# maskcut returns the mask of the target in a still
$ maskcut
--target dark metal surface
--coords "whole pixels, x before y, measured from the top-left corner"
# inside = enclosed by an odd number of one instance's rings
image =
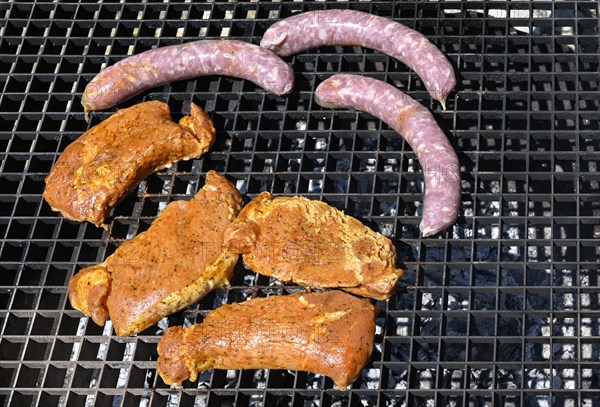
[[[595,1],[379,2],[161,2],[8,2],[0,3],[0,357],[0,399],[3,405],[142,406],[241,405],[572,406],[600,406],[600,262],[600,180],[599,3]],[[68,279],[82,267],[104,260],[120,243],[145,229],[169,200],[191,198],[210,168],[223,173],[251,198],[264,189],[277,194],[297,194],[323,200],[396,237],[406,275],[388,304],[381,301],[375,352],[361,377],[347,390],[334,389],[331,380],[311,374],[285,371],[210,371],[180,390],[170,390],[156,374],[156,346],[166,320],[135,337],[117,338],[109,324],[100,328],[69,306],[67,294]],[[430,99],[418,77],[399,62],[372,51],[356,48],[321,48],[287,59],[296,72],[296,91],[284,98],[267,95],[250,82],[217,76],[179,82],[154,89],[119,106],[156,98],[168,102],[176,120],[195,102],[207,109],[218,130],[218,142],[204,158],[179,164],[148,178],[116,208],[108,231],[64,220],[42,201],[43,180],[64,147],[87,129],[79,99],[86,84],[104,66],[149,48],[204,38],[231,37],[256,43],[273,20],[301,11],[327,7],[349,7],[393,18],[426,34],[455,63],[459,89],[451,95],[446,113]],[[423,177],[413,152],[391,129],[364,113],[324,110],[313,102],[313,90],[322,80],[337,72],[360,72],[392,83],[430,107],[459,153],[463,178],[462,215],[454,228],[435,238],[421,239],[418,232]],[[192,323],[223,303],[295,290],[249,272],[240,264],[231,288],[218,290],[187,310],[168,318],[168,324]],[[107,117],[111,111],[95,113],[92,125]]]

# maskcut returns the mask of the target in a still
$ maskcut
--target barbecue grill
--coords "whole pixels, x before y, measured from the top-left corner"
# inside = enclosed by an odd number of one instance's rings
[[[196,2],[187,1],[9,2],[0,3],[0,352],[0,399],[4,406],[222,406],[230,405],[357,406],[600,406],[600,180],[599,3],[595,1],[494,1]],[[308,373],[280,370],[209,371],[179,389],[169,389],[156,374],[156,344],[168,325],[193,324],[221,304],[301,290],[250,272],[239,262],[231,288],[217,289],[192,307],[165,319],[135,337],[116,337],[110,323],[101,328],[70,306],[67,296],[68,279],[81,268],[104,260],[119,244],[145,230],[168,201],[190,198],[203,185],[205,173],[212,168],[228,176],[249,199],[266,190],[279,195],[300,195],[325,201],[394,238],[406,274],[389,302],[379,301],[376,344],[371,361],[349,389],[336,389],[330,379]],[[188,112],[192,101],[205,108],[217,127],[217,142],[208,154],[150,176],[114,210],[108,230],[65,220],[43,201],[44,178],[62,151],[73,139],[117,110],[94,112],[91,125],[85,122],[80,96],[87,83],[103,68],[123,58],[156,47],[205,38],[234,38],[256,43],[272,22],[305,10],[350,8],[392,18],[430,37],[455,65],[459,81],[444,110],[429,97],[420,79],[400,62],[371,50],[354,47],[322,47],[286,59],[296,72],[295,92],[285,98],[269,95],[249,81],[209,76],[158,87],[118,106],[123,107],[154,98],[168,103],[176,120]],[[394,131],[367,113],[320,108],[313,100],[313,91],[322,80],[338,72],[362,73],[395,85],[430,108],[460,155],[463,182],[461,215],[454,227],[432,238],[421,238],[418,231],[423,193],[423,174],[414,153]]]

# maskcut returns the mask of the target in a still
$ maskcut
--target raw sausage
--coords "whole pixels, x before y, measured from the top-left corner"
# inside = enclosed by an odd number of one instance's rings
[[[252,81],[269,92],[279,95],[287,94],[291,91],[294,79],[293,69],[271,51],[253,44],[235,40],[201,40],[193,42],[153,49],[120,61],[100,72],[87,86],[82,96],[82,104],[86,112],[108,108],[153,87],[173,81],[186,79],[206,75],[224,75],[238,77]]]
[[[320,84],[315,91],[315,99],[318,104],[327,108],[354,108],[368,113],[384,121],[405,138],[415,153],[425,173],[425,190],[422,220],[420,226],[423,236],[429,236],[438,233],[454,223],[459,212],[461,191],[460,178],[460,165],[455,151],[429,111],[419,103],[395,87],[376,79],[355,75],[340,74],[331,77]]]
[[[283,57],[299,53],[308,49],[328,45],[353,45],[371,48],[400,60],[419,75],[433,98],[440,101],[445,111],[445,102],[448,95],[456,85],[456,81],[452,65],[436,46],[420,33],[390,19],[359,11],[335,9],[312,11],[299,14],[274,23],[265,33],[260,44]]]

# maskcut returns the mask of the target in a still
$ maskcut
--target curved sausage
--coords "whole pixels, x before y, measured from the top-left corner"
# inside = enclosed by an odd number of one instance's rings
[[[429,111],[419,103],[395,87],[376,79],[355,75],[340,74],[331,77],[320,84],[315,91],[315,99],[318,104],[327,108],[354,108],[369,113],[385,122],[406,139],[416,155],[425,174],[425,189],[422,220],[419,226],[424,237],[438,233],[454,223],[457,217],[460,205],[461,190],[460,179],[460,165],[455,151]]]
[[[328,45],[350,45],[371,48],[400,60],[420,76],[432,97],[441,102],[445,111],[445,102],[448,95],[455,87],[456,81],[452,65],[436,46],[420,33],[390,19],[359,11],[334,9],[314,11],[298,14],[277,22],[266,31],[261,41],[260,45],[273,51],[283,57],[299,53],[311,48]]]
[[[122,60],[100,72],[87,86],[82,96],[82,104],[86,112],[108,108],[153,87],[173,81],[186,79],[206,75],[224,75],[238,77],[249,80],[271,93],[282,95],[290,92],[293,86],[294,76],[293,70],[275,54],[268,50],[253,44],[235,40],[202,40],[193,42],[153,49]]]

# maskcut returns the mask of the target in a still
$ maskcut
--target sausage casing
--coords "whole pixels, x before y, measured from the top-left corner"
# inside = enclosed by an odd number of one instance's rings
[[[82,104],[86,112],[105,109],[115,105],[150,88],[173,81],[208,75],[224,75],[243,78],[252,81],[269,92],[279,95],[289,93],[293,86],[294,74],[291,68],[274,53],[256,45],[236,40],[202,40],[193,42],[153,49],[124,59],[105,69],[95,76],[87,86],[82,96]]]
[[[329,108],[352,108],[366,112],[384,121],[405,138],[415,153],[424,172],[425,186],[422,220],[420,226],[423,236],[430,236],[443,230],[455,222],[459,212],[461,192],[460,165],[454,149],[428,109],[395,87],[384,82],[372,78],[355,75],[342,74],[332,76],[320,84],[315,91],[315,100],[319,105]]]
[[[299,53],[311,48],[328,45],[345,45],[362,46],[374,49],[399,60],[415,71],[423,81],[429,93],[445,107],[446,98],[456,85],[455,75],[452,65],[439,49],[422,34],[390,19],[355,10],[332,9],[306,12],[289,17],[274,24],[265,32],[260,44],[283,57]]]

